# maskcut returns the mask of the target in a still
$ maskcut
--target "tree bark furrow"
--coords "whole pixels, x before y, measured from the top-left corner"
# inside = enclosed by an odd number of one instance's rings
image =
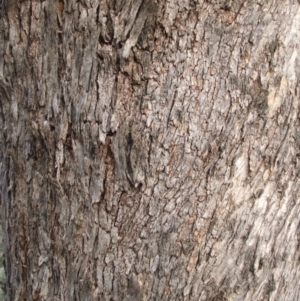
[[[298,299],[299,253],[299,120],[298,94],[300,9],[298,1],[181,1],[177,0],[87,1],[3,1],[1,5],[0,34],[0,153],[1,219],[4,232],[7,300],[248,300],[275,300],[290,301]]]

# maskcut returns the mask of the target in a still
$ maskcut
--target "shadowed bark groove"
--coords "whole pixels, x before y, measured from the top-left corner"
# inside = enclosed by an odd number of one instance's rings
[[[298,1],[248,1],[116,0],[2,1],[0,24],[0,163],[1,211],[5,248],[7,281],[7,300],[188,300],[245,300],[299,300],[299,183],[299,57],[300,8]]]

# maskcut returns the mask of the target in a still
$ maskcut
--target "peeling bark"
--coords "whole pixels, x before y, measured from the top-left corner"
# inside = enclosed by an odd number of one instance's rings
[[[5,250],[7,300],[198,300],[274,300],[290,301],[299,299],[299,171],[299,110],[298,97],[300,10],[298,1],[242,1],[116,0],[2,1],[0,23],[0,120],[1,134],[0,162],[1,211]]]

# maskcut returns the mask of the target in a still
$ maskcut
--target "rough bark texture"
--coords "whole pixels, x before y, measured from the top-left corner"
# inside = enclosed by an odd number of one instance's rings
[[[0,108],[1,148],[0,152],[1,210],[6,250],[7,300],[115,300],[145,300],[294,301],[300,299],[299,226],[300,203],[299,176],[300,165],[299,48],[300,17],[299,4],[296,0],[235,1],[225,0],[148,0],[14,1],[2,0],[0,26]]]

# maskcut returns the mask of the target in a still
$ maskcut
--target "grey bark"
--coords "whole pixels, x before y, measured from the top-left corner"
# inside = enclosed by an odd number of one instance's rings
[[[4,234],[7,281],[7,300],[208,300],[249,301],[255,300],[286,301],[299,300],[299,163],[299,47],[300,15],[299,4],[296,0],[250,1],[115,0],[15,1],[2,0],[0,26],[0,142],[1,215]]]

